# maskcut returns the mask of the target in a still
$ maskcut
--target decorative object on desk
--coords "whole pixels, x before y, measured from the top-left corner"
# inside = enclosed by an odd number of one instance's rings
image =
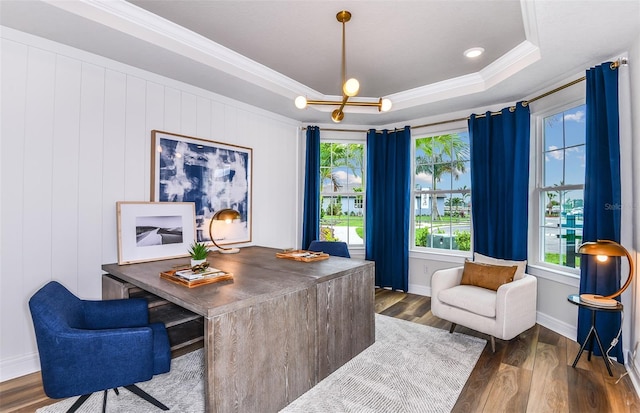
[[[195,238],[195,209],[193,203],[185,202],[117,202],[118,265],[128,264],[187,256],[188,243]]]
[[[160,277],[187,287],[191,288],[199,286],[233,279],[233,274],[216,268],[208,267],[204,272],[196,272],[190,269],[178,271],[174,270],[165,271],[160,273]]]
[[[209,251],[208,247],[205,243],[201,243],[197,241],[190,245],[188,252],[191,258],[191,266],[192,270],[197,271],[195,267],[201,266],[202,264],[206,263],[207,255]],[[205,270],[208,265],[209,264],[201,269]]]
[[[340,122],[344,119],[344,114],[343,110],[345,106],[377,107],[379,112],[386,112],[390,110],[392,106],[392,102],[386,98],[366,98],[362,101],[356,102],[352,101],[348,102],[349,97],[355,97],[359,92],[359,84],[358,80],[354,78],[346,79],[346,57],[345,34],[345,24],[350,21],[352,15],[349,11],[343,10],[337,13],[336,18],[342,25],[342,62],[341,67],[342,101],[309,100],[304,96],[298,96],[294,102],[295,106],[299,109],[304,109],[309,105],[317,105],[338,106],[339,108],[332,111],[331,118],[336,124]]]
[[[452,410],[487,341],[475,337],[459,334],[450,334],[446,331],[386,316],[375,315],[376,342],[281,411],[286,412],[329,412],[346,411],[405,412],[409,411],[432,412],[447,412]],[[162,393],[164,402],[171,406],[172,411],[196,413],[205,412],[203,400],[204,351],[200,349],[174,359],[169,373],[156,376],[150,381],[138,384],[148,393]],[[143,412],[155,412],[130,394],[123,392],[110,403],[110,411]],[[37,413],[63,413],[73,402],[72,398],[39,409]],[[94,394],[85,404],[95,412],[100,408],[100,394]],[[367,392],[361,391],[366,384]]]
[[[225,208],[232,208],[241,214],[223,240],[217,240],[218,245],[251,242],[252,152],[251,148],[154,130],[152,134],[151,175],[151,192],[153,201],[191,201],[195,203],[197,242],[209,242],[207,229],[213,214]]]
[[[297,261],[310,262],[316,261],[325,260],[329,258],[329,254],[321,252],[317,252],[304,250],[287,250],[280,253],[276,253],[276,257],[279,258],[288,259]]]
[[[217,243],[215,238],[213,235],[213,226],[218,224],[216,223],[221,221],[225,225],[230,225],[241,218],[239,211],[227,208],[218,211],[215,213],[210,221],[209,228],[209,235],[210,239],[217,248],[220,253],[228,254],[237,253],[240,251],[239,248],[227,248],[223,247]],[[221,229],[221,226],[218,226],[218,233]]]
[[[626,256],[629,263],[629,275],[624,285],[617,291],[606,296],[591,294],[581,294],[580,299],[592,305],[607,307],[614,307],[618,305],[618,301],[614,299],[621,295],[628,287],[633,279],[634,271],[634,263],[630,254],[624,247],[615,241],[605,240],[598,240],[595,242],[585,242],[579,246],[578,253],[590,255],[595,255],[598,262],[606,262],[609,257],[621,257]]]

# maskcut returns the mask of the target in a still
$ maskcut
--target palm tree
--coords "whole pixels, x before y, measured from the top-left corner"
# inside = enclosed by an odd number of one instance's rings
[[[338,166],[342,166],[346,164],[347,155],[346,152],[346,145],[342,144],[322,143],[320,145],[320,173],[321,183],[325,182],[328,178],[331,182],[334,192],[337,192],[342,186],[339,181],[337,176],[333,172],[333,167]]]
[[[416,142],[416,152],[424,154],[417,157],[416,162],[416,174],[421,173],[427,173],[432,175],[433,190],[437,190],[437,184],[441,179],[442,175],[446,173],[450,173],[454,179],[458,179],[460,175],[466,172],[466,162],[469,158],[469,144],[463,140],[458,134],[448,134],[418,139]],[[437,207],[437,193],[431,197],[431,211],[432,222],[441,218]]]

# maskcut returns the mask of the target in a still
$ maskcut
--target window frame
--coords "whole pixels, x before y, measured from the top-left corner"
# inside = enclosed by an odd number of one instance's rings
[[[543,257],[544,251],[544,240],[541,235],[541,230],[543,226],[543,212],[545,205],[545,201],[542,197],[542,192],[548,191],[549,187],[544,186],[544,156],[545,152],[544,141],[544,119],[548,117],[586,104],[586,93],[583,88],[575,87],[558,94],[547,102],[536,103],[535,107],[531,107],[531,135],[532,143],[529,157],[533,161],[534,173],[530,174],[529,224],[528,261],[528,266],[533,269],[530,273],[574,286],[580,276],[580,267],[573,268],[562,265],[545,262]],[[558,188],[564,190],[584,190],[584,182],[580,184],[569,184]]]
[[[322,201],[325,196],[332,196],[334,197],[348,195],[362,196],[361,204],[363,233],[362,237],[363,241],[362,244],[353,244],[344,240],[347,244],[350,250],[364,250],[366,241],[366,181],[367,159],[367,151],[366,138],[362,138],[361,134],[342,133],[339,137],[332,133],[330,137],[321,137],[320,144],[343,144],[347,145],[352,144],[362,145],[363,149],[362,174],[362,192],[357,193],[354,191],[346,193],[339,192],[331,193],[331,195],[322,191],[323,187],[321,180],[320,185],[320,191],[319,195],[321,204],[319,208],[323,208]],[[322,222],[320,218],[318,231],[321,232]],[[354,206],[356,201],[354,198]],[[318,172],[321,173],[320,169]]]
[[[472,189],[460,190],[451,190],[439,189],[427,191],[423,190],[416,190],[416,140],[441,135],[465,132],[469,135],[468,124],[466,120],[462,120],[457,122],[448,123],[445,125],[437,125],[433,127],[426,128],[419,133],[412,131],[411,160],[411,219],[409,235],[409,250],[410,254],[415,253],[434,257],[441,256],[446,257],[471,258],[473,254],[473,212],[469,222],[471,237],[470,251],[417,246],[415,245],[416,227],[416,209],[414,204],[417,194],[427,193],[436,195],[441,194],[447,194],[451,196],[463,192],[471,194]],[[469,162],[471,162],[471,153],[469,153]]]

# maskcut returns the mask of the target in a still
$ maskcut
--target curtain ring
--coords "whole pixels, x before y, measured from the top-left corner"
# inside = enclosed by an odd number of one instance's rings
[[[509,106],[509,111],[513,113],[514,111],[515,113],[516,107],[517,106],[511,106],[510,108]]]

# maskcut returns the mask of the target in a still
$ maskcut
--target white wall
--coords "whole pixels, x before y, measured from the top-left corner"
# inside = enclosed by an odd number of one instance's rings
[[[629,74],[631,93],[631,114],[632,154],[628,157],[634,161],[631,170],[633,195],[623,207],[631,205],[630,218],[632,222],[633,234],[626,239],[632,239],[632,245],[629,249],[631,253],[635,252],[634,257],[636,266],[635,271],[635,278],[630,292],[625,292],[625,312],[629,318],[630,330],[625,347],[629,349],[630,353],[636,350],[640,351],[640,162],[637,162],[640,158],[640,34],[629,51]],[[634,360],[631,353],[626,355],[627,366],[637,391],[640,393],[640,354]]]
[[[59,280],[80,297],[94,299],[101,298],[101,264],[117,261],[115,201],[146,201],[150,200],[150,130],[156,129],[229,143],[253,148],[253,244],[277,247],[298,246],[300,208],[298,199],[300,188],[298,123],[203,90],[71,48],[2,27],[1,64],[0,232],[0,381],[38,370],[37,351],[27,302],[30,296],[50,279]]]

